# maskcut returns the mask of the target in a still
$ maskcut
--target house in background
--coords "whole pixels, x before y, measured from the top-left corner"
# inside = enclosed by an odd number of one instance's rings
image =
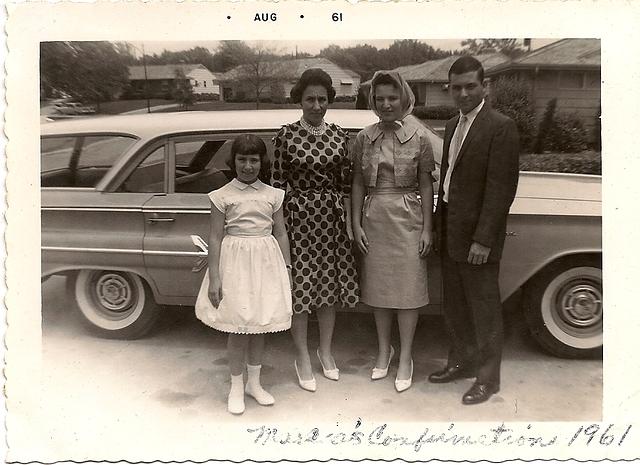
[[[501,76],[515,76],[527,81],[531,86],[536,116],[539,122],[543,115],[549,100],[557,98],[556,112],[576,113],[586,128],[592,130],[600,106],[601,92],[601,47],[599,39],[583,38],[563,39],[487,70],[485,74],[493,80]]]
[[[132,96],[145,97],[145,81],[149,91],[149,97],[156,98],[170,98],[171,92],[177,88],[178,80],[182,78],[190,82],[193,93],[197,96],[205,96],[212,98],[220,95],[219,77],[211,72],[202,64],[171,64],[169,65],[146,65],[146,79],[145,76],[145,66],[129,66],[129,75],[130,89],[128,93]]]
[[[416,98],[416,105],[437,106],[452,106],[451,98],[448,92],[448,72],[451,66],[460,56],[451,56],[442,59],[432,60],[418,64],[399,67],[394,69],[406,80],[413,91]],[[488,53],[473,56],[482,63],[485,70],[490,69],[500,64],[507,62],[509,58],[501,53]],[[363,83],[363,86],[370,86],[370,80]]]
[[[348,98],[355,100],[360,84],[360,76],[355,72],[340,67],[326,58],[302,58],[298,59],[278,60],[264,63],[264,76],[269,83],[261,88],[260,98],[285,101],[289,99],[290,92],[297,80],[306,69],[315,68],[321,68],[331,76],[333,87],[336,92],[336,97]],[[220,80],[222,84],[222,94],[225,101],[236,100],[251,100],[255,98],[255,89],[247,80],[251,73],[250,65],[241,65],[221,75]]]

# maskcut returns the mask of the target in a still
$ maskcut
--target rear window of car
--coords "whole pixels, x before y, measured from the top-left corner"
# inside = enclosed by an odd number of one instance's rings
[[[41,187],[63,187],[90,188],[95,187],[105,174],[113,165],[136,141],[135,137],[120,135],[90,135],[86,136],[49,136],[41,139]]]

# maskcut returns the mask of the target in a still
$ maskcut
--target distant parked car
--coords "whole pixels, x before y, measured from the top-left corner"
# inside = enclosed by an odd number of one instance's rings
[[[193,305],[206,267],[210,203],[207,193],[226,184],[231,176],[227,163],[232,138],[247,131],[261,136],[268,144],[280,125],[300,118],[298,110],[266,110],[170,113],[103,117],[46,123],[41,126],[42,276],[66,275],[70,293],[75,299],[84,322],[103,336],[125,338],[141,337],[150,329],[162,305]],[[597,176],[521,172],[517,196],[510,213],[500,279],[503,300],[523,288],[527,323],[535,339],[552,354],[565,357],[586,357],[601,352],[603,329],[601,211],[601,178]],[[370,111],[330,110],[325,118],[347,129],[351,135],[378,119]],[[428,257],[430,305],[423,310],[427,313],[440,313],[441,303],[440,261],[436,253]],[[438,172],[442,148],[441,137],[430,131]]]
[[[81,115],[94,114],[96,110],[90,106],[86,106],[76,102],[56,102],[53,106],[55,111],[60,114],[67,115]]]

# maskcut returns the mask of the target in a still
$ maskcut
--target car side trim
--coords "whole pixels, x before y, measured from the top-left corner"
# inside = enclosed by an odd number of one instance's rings
[[[127,207],[118,208],[92,207],[42,207],[41,210],[44,211],[88,211],[111,212],[142,212],[142,208],[125,208]]]
[[[173,256],[202,257],[208,256],[207,252],[203,251],[180,251],[158,250],[125,249],[109,248],[98,248],[76,247],[54,246],[42,246],[40,250],[51,251],[74,252],[107,253],[120,253],[137,254],[150,255]]]
[[[105,253],[121,253],[138,254],[142,254],[144,250],[138,249],[128,249],[106,248],[100,248],[78,247],[54,246],[42,246],[40,250],[51,251],[61,251],[65,252],[69,251],[74,252],[82,252]]]

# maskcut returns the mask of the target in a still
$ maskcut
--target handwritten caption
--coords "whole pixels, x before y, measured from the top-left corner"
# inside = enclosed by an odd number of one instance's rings
[[[519,429],[506,427],[504,423],[489,429],[484,433],[467,434],[453,423],[442,429],[426,427],[419,434],[412,436],[397,433],[386,423],[367,428],[359,418],[353,427],[345,431],[324,431],[317,427],[302,431],[289,431],[281,428],[262,425],[255,428],[248,428],[247,432],[251,435],[254,444],[263,445],[298,445],[321,444],[361,446],[374,446],[411,449],[416,452],[430,445],[441,444],[461,447],[468,446],[477,446],[492,447],[504,445],[535,448],[545,448],[554,446],[581,447],[620,447],[627,440],[632,430],[632,425],[621,426],[613,424],[604,425],[594,424],[579,426],[574,433],[566,437],[536,433],[534,426],[530,424]]]

